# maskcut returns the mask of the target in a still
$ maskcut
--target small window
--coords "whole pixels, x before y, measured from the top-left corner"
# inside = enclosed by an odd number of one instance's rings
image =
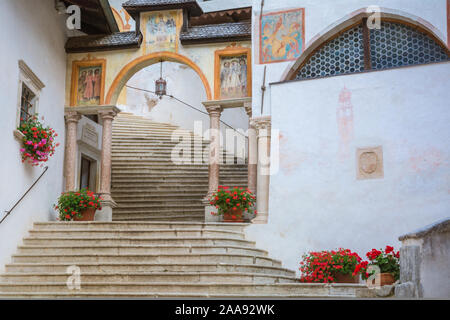
[[[41,91],[45,86],[40,80],[26,64],[24,61],[20,60],[19,63],[19,81],[17,109],[17,120],[16,125],[18,126],[27,121],[38,112],[39,98]]]
[[[35,110],[36,96],[23,82],[22,84],[22,90],[20,108],[20,124],[21,124],[27,121],[35,114]]]

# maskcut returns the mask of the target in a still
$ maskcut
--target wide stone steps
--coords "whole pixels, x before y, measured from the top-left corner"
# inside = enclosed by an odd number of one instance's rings
[[[281,261],[270,258],[268,252],[257,248],[254,242],[245,239],[244,231],[248,224],[228,223],[172,222],[167,221],[151,222],[54,222],[36,223],[5,268],[6,272],[0,276],[0,298],[164,298],[231,298],[265,297],[269,298],[332,297],[341,298],[370,296],[366,287],[361,285],[350,285],[300,284],[295,276],[295,272],[282,267]],[[76,268],[80,271],[80,290],[74,290],[66,284]]]
[[[128,114],[120,113],[113,122],[112,149],[112,173],[111,186],[112,196],[118,205],[113,211],[113,221],[205,221],[203,199],[208,192],[209,169],[209,141],[189,130],[182,129],[169,124],[160,124],[145,118]],[[247,171],[246,161],[221,148],[220,184],[243,187],[247,186]]]
[[[295,277],[295,272],[279,267],[264,266],[243,264],[231,264],[219,263],[221,264],[205,263],[202,264],[198,263],[183,263],[179,264],[173,263],[166,264],[156,263],[144,263],[129,263],[125,264],[121,263],[82,263],[76,264],[82,272],[93,273],[100,271],[110,273],[118,273],[129,272],[134,273],[147,272],[202,272],[229,273],[227,272],[240,273],[269,274],[286,276],[291,278]],[[72,265],[68,263],[17,263],[13,264],[8,264],[4,267],[7,273],[28,273],[32,274],[41,273],[60,273],[67,272],[67,268]]]
[[[50,297],[54,298],[65,297],[75,298],[80,297],[108,297],[185,298],[249,298],[253,297],[282,298],[358,298],[371,297],[369,290],[364,285],[301,284],[295,283],[262,284],[244,283],[202,283],[194,284],[190,282],[180,283],[148,283],[122,282],[110,283],[86,282],[81,285],[80,291],[69,289],[66,282],[52,283],[33,282],[29,283],[0,284],[0,292],[3,297]]]

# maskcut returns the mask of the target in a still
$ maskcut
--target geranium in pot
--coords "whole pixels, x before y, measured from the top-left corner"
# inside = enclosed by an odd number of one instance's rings
[[[385,250],[381,250],[373,249],[369,252],[366,255],[369,261],[364,261],[357,265],[353,273],[355,275],[360,273],[369,286],[380,285],[378,286],[388,285],[392,285],[395,281],[399,280],[400,274],[400,266],[399,261],[400,255],[399,251],[395,252],[393,246],[386,246]]]
[[[59,221],[93,221],[95,214],[96,210],[100,210],[102,209],[100,201],[102,199],[94,194],[94,193],[86,189],[83,189],[79,191],[74,191],[62,193],[58,200],[58,204],[54,208],[59,211]]]
[[[58,135],[51,127],[46,127],[38,120],[37,116],[32,116],[27,121],[22,123],[17,129],[19,131],[23,134],[23,146],[20,150],[22,155],[22,162],[26,161],[33,166],[37,166],[47,161],[55,152],[55,148],[60,144],[55,142],[55,139]]]
[[[362,260],[357,253],[355,253],[348,249],[341,249],[338,250],[314,252],[310,252],[303,256],[303,261],[299,264],[301,265],[300,270],[302,274],[299,282],[314,283],[359,283],[359,277],[351,275],[357,264]]]
[[[254,208],[255,200],[256,198],[253,194],[248,188],[244,189],[245,188],[235,187],[231,188],[226,186],[219,186],[218,190],[213,195],[210,200],[210,204],[216,207],[218,210],[217,214],[223,215],[223,222],[244,222],[243,213],[246,212],[257,214],[257,212]],[[216,214],[213,211],[212,214]]]

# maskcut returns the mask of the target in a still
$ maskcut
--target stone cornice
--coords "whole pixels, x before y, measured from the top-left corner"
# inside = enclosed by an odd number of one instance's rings
[[[101,112],[114,112],[116,115],[122,111],[114,105],[100,105],[98,106],[89,106],[69,107],[65,107],[65,112],[76,112],[82,115],[96,115],[100,113]]]
[[[209,105],[210,106],[219,106],[223,108],[223,109],[236,108],[245,107],[245,104],[250,103],[251,105],[252,100],[251,96],[246,98],[229,99],[225,100],[211,100],[203,102],[203,104],[207,109]]]

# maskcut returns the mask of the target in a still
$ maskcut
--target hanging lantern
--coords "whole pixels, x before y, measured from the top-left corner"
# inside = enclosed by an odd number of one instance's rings
[[[158,95],[161,100],[163,96],[166,95],[167,83],[162,77],[162,60],[161,62],[160,75],[160,79],[156,80],[155,85],[155,91],[156,95]]]

